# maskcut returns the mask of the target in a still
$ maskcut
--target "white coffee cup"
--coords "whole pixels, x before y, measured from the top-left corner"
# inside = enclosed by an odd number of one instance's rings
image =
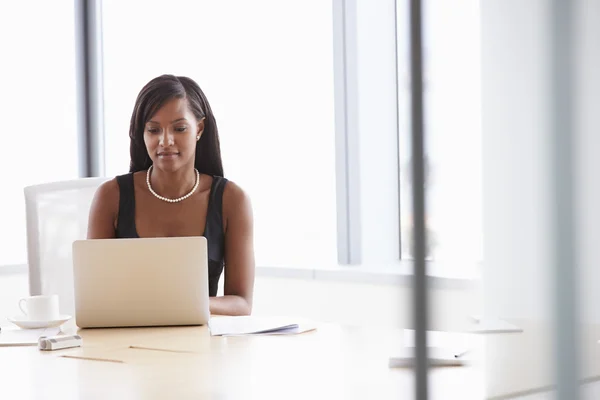
[[[32,321],[50,321],[59,319],[59,302],[58,295],[37,295],[23,298],[19,300],[19,309]]]

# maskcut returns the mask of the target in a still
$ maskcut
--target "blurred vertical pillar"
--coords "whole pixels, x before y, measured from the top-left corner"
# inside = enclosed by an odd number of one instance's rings
[[[423,99],[423,64],[422,27],[422,5],[420,0],[410,0],[409,6],[410,56],[411,100],[411,137],[413,206],[414,230],[414,273],[414,291],[413,313],[415,332],[415,383],[417,400],[428,400],[428,356],[427,352],[428,298],[425,261],[427,240],[425,226],[425,203],[424,145],[425,141]]]
[[[76,77],[79,153],[79,177],[103,176],[104,172],[103,86],[102,31],[102,0],[74,0],[75,10],[76,67]]]
[[[562,400],[578,399],[578,336],[577,277],[578,268],[576,247],[577,243],[574,207],[577,190],[574,171],[575,150],[574,97],[573,93],[575,53],[574,48],[574,1],[551,0],[550,15],[551,20],[549,38],[551,46],[550,69],[551,67],[550,124],[550,138],[551,152],[550,173],[553,179],[552,240],[554,272],[555,348],[555,356],[557,391],[557,399]]]

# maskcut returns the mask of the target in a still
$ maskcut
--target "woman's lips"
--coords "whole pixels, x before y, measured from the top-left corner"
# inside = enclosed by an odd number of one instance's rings
[[[162,153],[158,153],[159,158],[168,159],[174,158],[180,155],[179,154],[178,152],[160,152]]]

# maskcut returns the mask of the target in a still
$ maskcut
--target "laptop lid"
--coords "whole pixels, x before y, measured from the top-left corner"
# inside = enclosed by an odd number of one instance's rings
[[[209,307],[207,243],[205,237],[172,237],[164,238],[108,239],[78,240],[73,243],[73,265],[76,323],[80,328],[105,327],[198,325],[206,324],[210,316]]]

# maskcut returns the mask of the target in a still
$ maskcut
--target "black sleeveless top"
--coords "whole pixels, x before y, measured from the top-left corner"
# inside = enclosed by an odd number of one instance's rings
[[[222,202],[223,194],[227,179],[217,176],[213,176],[209,197],[208,207],[206,217],[206,223],[203,235],[207,240],[208,252],[209,296],[217,296],[218,284],[224,266],[224,232],[222,212]],[[119,186],[120,194],[118,217],[117,226],[115,234],[116,238],[139,238],[135,223],[135,201],[133,173],[129,173],[116,177]]]

